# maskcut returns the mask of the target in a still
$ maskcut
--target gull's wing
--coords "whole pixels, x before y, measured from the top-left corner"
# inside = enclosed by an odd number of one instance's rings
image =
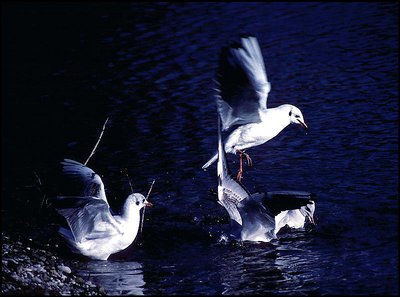
[[[275,228],[275,220],[274,216],[271,211],[259,202],[255,200],[253,196],[251,196],[241,201],[238,205],[238,208],[242,217],[242,222],[243,220],[241,235],[242,240],[261,241],[268,241],[276,237],[274,232]]]
[[[221,134],[221,127],[220,118],[218,115],[218,161],[217,165],[218,183],[218,201],[227,211],[231,219],[235,221],[240,225],[242,225],[242,219],[237,208],[238,203],[249,196],[249,193],[240,185],[236,182],[229,176],[226,161],[225,153],[224,149],[222,145]]]
[[[105,194],[104,185],[99,175],[95,173],[92,169],[76,161],[68,159],[64,159],[61,163],[63,166],[63,174],[72,180],[76,182],[82,186],[80,190],[79,196],[90,196],[99,199],[104,200],[108,205],[107,199]]]
[[[256,37],[247,37],[242,39],[242,45],[233,45],[227,48],[223,48],[221,52],[217,80],[218,88],[217,101],[218,111],[221,117],[222,123],[222,129],[226,130],[234,124],[244,124],[261,121],[259,111],[267,109],[267,99],[271,86],[267,79],[263,58]]]
[[[303,228],[307,217],[312,222],[314,222],[313,216],[315,209],[315,195],[307,192],[297,191],[276,191],[274,192],[268,192],[266,196],[262,200],[262,204],[272,212],[275,217],[275,235],[283,227],[287,225],[293,228]]]
[[[309,221],[314,224],[314,220],[313,216],[315,209],[315,203],[316,202],[312,201],[305,206],[301,206],[300,208],[296,209],[282,211],[277,215],[275,217],[275,234],[278,233],[281,228],[287,225],[292,228],[303,228],[306,222],[307,217]]]
[[[266,196],[262,200],[262,204],[266,206],[274,215],[278,215],[281,212],[287,210],[292,210],[299,209],[304,206],[311,204],[315,200],[315,196],[311,193],[298,191],[276,191],[272,192],[268,192]]]
[[[84,239],[93,239],[107,237],[117,234],[121,234],[118,224],[110,212],[108,203],[97,198],[91,197],[62,196],[58,196],[55,201],[54,205],[58,213],[65,217],[76,242],[80,242]]]

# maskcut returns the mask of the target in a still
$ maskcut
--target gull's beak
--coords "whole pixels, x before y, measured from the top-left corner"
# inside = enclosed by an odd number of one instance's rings
[[[144,205],[145,203],[145,207],[151,207],[154,205],[152,203],[146,200],[145,199]]]
[[[307,132],[309,128],[308,127],[305,123],[299,120],[298,121],[299,123]]]

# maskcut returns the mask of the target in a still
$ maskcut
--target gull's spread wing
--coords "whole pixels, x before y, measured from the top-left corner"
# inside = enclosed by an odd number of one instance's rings
[[[99,175],[95,173],[92,169],[76,161],[68,159],[64,159],[61,163],[63,166],[63,174],[67,177],[81,186],[80,193],[77,195],[86,197],[90,196],[105,201],[108,205],[107,199],[105,194],[104,185]]]
[[[263,58],[256,37],[247,37],[242,39],[242,45],[233,45],[222,49],[220,57],[219,68],[217,78],[218,87],[217,102],[218,110],[221,117],[223,131],[228,129],[233,125],[244,124],[261,121],[259,111],[267,109],[267,99],[271,86],[267,79]]]
[[[121,234],[118,224],[110,212],[108,203],[97,198],[92,197],[58,196],[54,205],[58,213],[65,217],[76,242],[80,242],[84,239],[94,239],[108,237],[117,234]]]

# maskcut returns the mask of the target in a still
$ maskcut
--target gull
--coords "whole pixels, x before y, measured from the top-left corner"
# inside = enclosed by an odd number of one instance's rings
[[[131,245],[137,235],[140,223],[140,211],[144,206],[153,206],[142,194],[138,193],[131,194],[127,197],[122,209],[121,215],[113,215],[107,200],[103,183],[99,175],[95,173],[92,169],[76,161],[67,159],[60,163],[63,165],[63,174],[82,188],[79,196],[57,196],[54,202],[54,206],[58,213],[62,215],[67,221],[69,228],[60,227],[59,232],[65,239],[73,252],[81,254],[95,260],[107,260],[111,254],[117,253]]]
[[[315,209],[315,203],[307,193],[303,192],[270,192],[272,195],[266,195],[259,193],[251,194],[240,184],[229,176],[226,160],[221,138],[220,118],[218,116],[218,160],[217,164],[218,184],[218,203],[224,207],[230,216],[231,222],[231,233],[234,238],[244,241],[255,241],[268,242],[277,238],[277,234],[281,228],[287,225],[292,228],[303,228],[307,220],[314,224],[313,216]]]
[[[250,36],[241,38],[241,44],[223,48],[220,55],[220,59],[216,82],[218,85],[216,99],[218,110],[222,123],[222,130],[225,131],[234,126],[239,125],[236,129],[231,132],[224,142],[225,153],[240,154],[240,166],[237,178],[240,181],[242,177],[242,159],[244,154],[246,156],[248,165],[252,165],[250,156],[243,150],[260,145],[270,140],[280,133],[287,126],[292,123],[301,125],[304,129],[308,130],[308,126],[305,123],[302,113],[296,106],[288,104],[284,104],[274,108],[267,108],[267,98],[271,89],[271,85],[267,78],[263,59],[257,38]],[[206,169],[218,159],[218,153],[216,152],[211,159],[202,166],[202,169]]]

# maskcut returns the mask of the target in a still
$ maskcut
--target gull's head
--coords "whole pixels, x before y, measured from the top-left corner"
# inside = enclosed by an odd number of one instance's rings
[[[131,206],[139,209],[139,210],[144,207],[149,207],[153,206],[152,203],[148,202],[144,196],[142,194],[138,193],[134,193],[130,195],[129,195],[126,202],[127,203]]]
[[[305,122],[302,113],[299,108],[296,107],[292,105],[291,104],[288,113],[288,115],[290,119],[291,124],[292,123],[301,125],[307,132],[308,128],[308,127]]]

